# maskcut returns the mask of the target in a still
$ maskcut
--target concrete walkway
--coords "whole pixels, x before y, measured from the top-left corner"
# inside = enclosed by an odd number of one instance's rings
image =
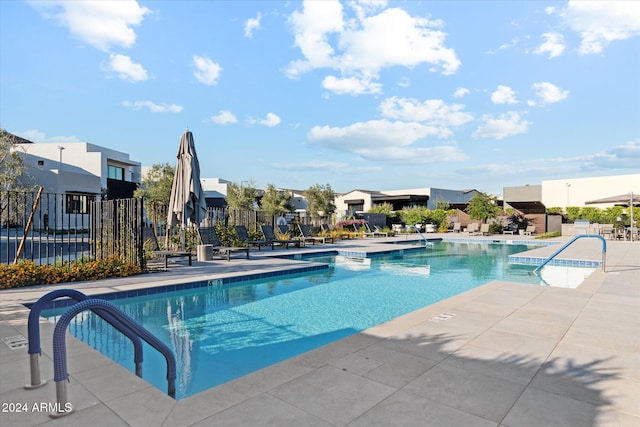
[[[51,347],[52,324],[41,322],[43,355],[39,360],[46,386],[33,390],[23,389],[29,378],[27,349],[12,350],[0,342],[0,426],[62,425],[67,426],[505,426],[639,426],[640,417],[640,243],[610,241],[608,245],[606,272],[596,271],[576,289],[553,288],[496,281],[196,395],[176,401],[74,338],[67,339],[70,379],[67,392],[76,412],[55,420],[39,410],[56,400]],[[167,272],[95,282],[0,291],[0,337],[27,336],[27,310],[22,306],[55,288],[72,287],[88,294],[109,292],[257,272],[285,270],[301,262],[270,257],[274,252],[252,251],[252,260],[197,262],[191,267],[175,265]],[[372,252],[390,250],[382,239],[361,239],[323,246],[274,251],[279,254],[329,249]],[[581,238],[560,257],[600,261],[600,242]],[[557,246],[534,249],[531,256],[549,256]],[[491,236],[491,239],[519,239],[511,236]]]

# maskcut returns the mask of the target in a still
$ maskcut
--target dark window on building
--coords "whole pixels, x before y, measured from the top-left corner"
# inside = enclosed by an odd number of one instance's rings
[[[358,203],[360,204],[348,204],[347,206],[347,210],[350,211],[356,212],[360,212],[364,210],[364,204],[362,203]]]
[[[38,160],[37,162],[38,166],[42,166],[44,165],[44,161],[42,160]]]
[[[124,168],[119,167],[110,165],[108,165],[108,178],[118,180],[124,180]]]
[[[89,202],[94,201],[96,197],[92,195],[72,194],[66,194],[66,205],[65,212],[68,214],[85,214],[89,213]]]

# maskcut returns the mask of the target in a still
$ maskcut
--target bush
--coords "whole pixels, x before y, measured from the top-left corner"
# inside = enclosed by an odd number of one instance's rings
[[[126,262],[121,261],[117,256],[98,260],[81,260],[75,263],[56,266],[46,265],[38,265],[32,261],[22,261],[14,265],[0,264],[0,289],[6,289],[37,285],[93,280],[117,277],[127,277],[141,273],[141,268]]]
[[[489,232],[492,234],[501,234],[503,229],[503,225],[500,223],[491,223],[489,227]]]
[[[537,239],[544,239],[548,238],[557,237],[561,236],[561,233],[557,231],[552,231],[554,232],[549,232],[540,234],[535,237]]]

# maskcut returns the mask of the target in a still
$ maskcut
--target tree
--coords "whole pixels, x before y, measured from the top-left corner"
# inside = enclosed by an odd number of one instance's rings
[[[27,208],[24,204],[26,199],[21,197],[6,197],[8,192],[27,191],[33,191],[35,186],[27,185],[29,177],[27,173],[23,158],[16,149],[19,145],[16,136],[0,128],[0,190],[3,194],[0,198],[0,224],[17,223],[18,219],[15,215]]]
[[[331,216],[336,211],[336,207],[334,203],[335,195],[329,183],[325,185],[316,184],[305,190],[305,196],[308,202],[307,209],[307,213],[312,217],[316,217],[325,218]]]
[[[495,203],[496,197],[479,191],[469,202],[469,204],[465,210],[469,215],[471,219],[477,219],[484,223],[489,219],[497,217],[500,209]]]
[[[257,198],[258,192],[254,185],[253,181],[249,181],[246,186],[240,185],[234,182],[229,184],[228,183],[226,199],[229,209],[234,210],[253,210]]]
[[[264,211],[273,216],[282,214],[291,211],[291,207],[290,203],[292,196],[291,192],[285,190],[283,191],[278,191],[274,185],[270,184],[269,183],[261,200],[261,206]]]
[[[175,170],[169,163],[157,164],[153,165],[141,183],[139,188],[135,190],[134,197],[142,197],[144,201],[145,209],[147,217],[151,220],[154,226],[154,233],[157,232],[157,216],[158,210],[168,206],[171,195],[172,186]],[[166,211],[162,209],[162,212]]]
[[[13,135],[3,129],[0,129],[0,191],[17,191],[25,189],[24,182],[21,178],[26,178],[26,168],[23,159],[15,149],[18,146],[15,135]]]

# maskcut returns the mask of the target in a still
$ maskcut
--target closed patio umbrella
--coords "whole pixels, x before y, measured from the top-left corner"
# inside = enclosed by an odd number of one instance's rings
[[[199,161],[196,154],[193,136],[191,132],[187,130],[181,136],[179,148],[177,156],[177,161],[169,205],[169,209],[167,221],[167,228],[180,224],[183,230],[188,226],[197,226],[205,216],[206,212],[206,206],[205,195],[201,185]],[[168,243],[168,232],[166,239]]]
[[[636,197],[634,200],[634,192],[629,193],[588,201],[586,201],[585,204],[599,204],[614,203],[620,205],[628,206],[630,210],[631,234],[631,241],[633,241],[634,231],[634,205],[640,205],[640,200]]]

